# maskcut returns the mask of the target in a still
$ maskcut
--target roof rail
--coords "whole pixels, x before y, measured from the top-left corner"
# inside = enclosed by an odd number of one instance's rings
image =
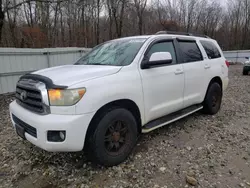
[[[160,31],[156,33],[156,35],[167,34],[179,35],[192,36],[200,37],[207,38],[211,38],[207,36],[202,34],[192,33],[184,32],[170,31]]]

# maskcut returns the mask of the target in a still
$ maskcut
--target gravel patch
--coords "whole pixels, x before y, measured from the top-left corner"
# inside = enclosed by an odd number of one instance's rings
[[[250,187],[250,76],[242,76],[242,66],[235,65],[230,67],[230,85],[224,95],[223,103],[221,111],[216,116],[207,116],[200,113],[197,113],[179,121],[148,134],[142,135],[133,153],[126,162],[116,167],[108,168],[93,165],[87,161],[82,153],[48,153],[17,137],[14,131],[9,118],[8,104],[14,99],[13,96],[0,96],[0,187],[42,188],[57,187],[95,188],[100,187],[114,188],[139,187],[157,188],[196,187],[204,187],[223,188],[230,187],[234,188],[239,187]]]

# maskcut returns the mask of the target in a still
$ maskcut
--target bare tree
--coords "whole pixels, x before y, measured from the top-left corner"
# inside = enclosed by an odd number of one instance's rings
[[[145,0],[0,0],[0,45],[6,47],[47,47],[70,46],[77,46],[92,47],[106,40],[124,36],[151,34],[163,29],[168,30],[194,32],[204,34],[216,39],[224,49],[250,49],[250,38],[249,34],[250,28],[250,0],[228,0],[228,6],[223,6],[216,0],[153,0],[149,1]]]
[[[3,9],[3,0],[0,0],[0,44],[1,46],[2,36],[2,31],[5,17],[5,13]]]
[[[143,31],[143,18],[145,9],[147,4],[147,0],[134,0],[135,10],[136,8],[138,22],[139,34],[142,35]]]
[[[109,10],[110,15],[109,16],[111,20],[111,16],[113,17],[115,25],[116,32],[116,36],[119,37],[123,36],[122,35],[123,23],[124,11],[126,4],[129,1],[125,0],[106,0],[109,2],[107,2]]]

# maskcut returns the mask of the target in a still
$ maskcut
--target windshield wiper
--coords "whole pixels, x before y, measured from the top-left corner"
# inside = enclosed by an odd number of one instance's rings
[[[99,63],[87,64],[76,63],[75,65],[96,65],[109,66],[117,66],[119,65],[106,64]]]
[[[108,65],[106,64],[98,63],[95,63],[91,64],[86,64],[89,65]]]
[[[88,64],[80,63],[76,63],[73,65],[106,65],[104,64],[98,63],[92,64]]]

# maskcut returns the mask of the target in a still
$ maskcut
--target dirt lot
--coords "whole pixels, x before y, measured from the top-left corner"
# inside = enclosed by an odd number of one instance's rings
[[[163,187],[167,188],[190,187],[186,182],[186,176],[189,175],[195,178],[198,182],[197,187],[211,187],[222,188],[230,187],[234,188],[239,187],[250,187],[250,76],[242,76],[242,66],[232,66],[230,69],[230,85],[225,93],[222,108],[219,114],[215,116],[207,116],[197,113],[173,124],[146,135],[142,135],[135,150],[129,159],[125,163],[113,168],[104,168],[96,166],[86,161],[82,153],[71,154],[69,153],[58,153],[54,154],[45,152],[18,138],[15,133],[10,122],[8,109],[8,105],[14,98],[0,95],[0,187],[22,187],[26,188],[73,187],[85,188],[110,187],[147,187],[152,188]]]

